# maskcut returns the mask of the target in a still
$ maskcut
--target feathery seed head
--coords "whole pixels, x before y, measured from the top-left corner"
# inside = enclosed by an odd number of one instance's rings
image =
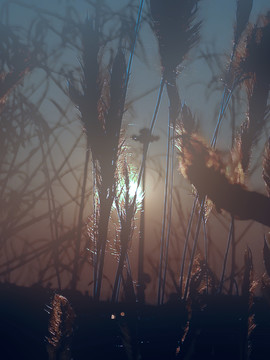
[[[60,348],[65,342],[67,346],[68,344],[67,342],[73,332],[73,325],[75,317],[75,314],[68,300],[64,296],[57,294],[55,294],[52,301],[52,309],[50,315],[49,326],[49,330],[48,328],[50,334],[47,340],[49,344],[56,348]]]
[[[244,50],[240,51],[237,56],[239,64],[240,71],[243,73],[244,77],[249,76],[247,77],[253,76],[263,78],[270,85],[270,71],[269,67],[270,59],[270,12],[268,12],[267,15],[258,19],[257,24],[249,28],[246,41],[246,45]]]
[[[192,48],[199,38],[199,33],[201,22],[199,22],[192,24],[195,18],[197,12],[197,8],[199,0],[151,0],[150,3],[152,17],[154,22],[153,27],[156,35],[158,39],[160,56],[165,78],[171,73],[176,71],[177,67],[184,59],[189,50]]]
[[[253,4],[253,0],[237,0],[236,22],[235,29],[235,36],[234,41],[237,45],[241,36],[241,35],[245,29],[247,24],[248,23]]]
[[[126,90],[125,87],[126,65],[125,57],[121,49],[119,49],[115,58],[113,62],[111,73],[110,84],[110,96],[109,107],[107,115],[105,121],[106,132],[109,137],[116,138],[118,144],[123,113],[124,112],[125,94]]]
[[[188,134],[180,129],[181,130],[177,129],[177,133],[176,146],[179,151],[180,159],[180,170],[184,177],[189,178],[189,173],[190,169],[197,165],[202,166],[202,165],[208,168],[212,168],[216,171],[223,173],[225,173],[225,167],[218,153],[204,143],[204,141],[196,134]]]

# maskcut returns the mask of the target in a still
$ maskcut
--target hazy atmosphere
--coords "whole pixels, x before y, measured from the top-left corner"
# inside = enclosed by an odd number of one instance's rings
[[[235,298],[243,296],[246,282],[251,295],[261,297],[270,289],[270,160],[269,121],[270,7],[269,0],[156,0],[149,1],[121,0],[49,0],[45,2],[36,0],[0,0],[0,123],[0,175],[1,227],[0,284],[43,289],[59,294],[79,291],[94,302],[164,305],[169,301],[190,302],[193,296],[229,296]],[[128,359],[147,359],[138,355]],[[187,359],[186,355],[177,355],[179,359]]]

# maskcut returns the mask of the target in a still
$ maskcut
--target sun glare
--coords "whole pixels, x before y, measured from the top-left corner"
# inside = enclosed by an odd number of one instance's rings
[[[138,187],[138,176],[137,172],[135,168],[131,166],[126,164],[119,172],[118,174],[117,195],[118,202],[123,205],[125,203],[126,199],[127,191],[128,193],[128,197],[130,204],[133,200],[136,195],[136,205],[137,209],[139,208],[142,202],[144,195],[140,184]]]

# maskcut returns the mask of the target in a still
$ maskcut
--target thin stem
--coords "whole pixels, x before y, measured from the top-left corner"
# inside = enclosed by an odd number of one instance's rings
[[[163,282],[162,275],[163,268],[164,248],[164,242],[166,227],[167,209],[168,187],[169,172],[170,158],[170,139],[171,135],[170,116],[168,120],[167,142],[167,148],[166,169],[165,182],[164,203],[163,212],[162,231],[160,243],[160,259],[159,263],[158,284],[158,304],[159,306],[161,302],[161,298],[162,280]]]
[[[208,242],[206,226],[206,220],[204,215],[203,217],[203,225],[204,241],[204,245],[205,259],[205,263],[207,271],[206,278],[206,294],[208,294]]]
[[[205,200],[204,198],[201,203],[199,217],[197,224],[195,236],[194,240],[193,245],[190,262],[189,265],[188,273],[186,282],[184,296],[184,300],[188,299],[187,298],[189,286],[193,264],[199,236],[200,230],[201,221],[203,217],[204,204]]]
[[[188,246],[189,239],[190,237],[191,229],[195,213],[195,211],[198,199],[198,195],[196,195],[194,202],[193,200],[193,205],[189,219],[185,240],[182,258],[181,264],[180,277],[180,285],[179,283],[180,296],[182,296],[183,286],[183,279],[185,262],[186,258],[186,254]]]
[[[138,13],[135,27],[134,36],[132,47],[129,58],[126,74],[125,83],[125,87],[127,91],[128,81],[129,83],[130,73],[131,69],[134,55],[135,49],[136,44],[139,30],[139,25],[140,27],[142,13],[144,4],[144,0],[141,0]]]
[[[78,277],[78,272],[80,253],[80,248],[82,232],[83,222],[83,215],[85,203],[85,198],[87,179],[88,171],[88,167],[90,155],[90,152],[87,145],[87,151],[86,149],[84,168],[83,176],[83,180],[81,192],[81,199],[78,218],[77,234],[76,245],[75,243],[74,265],[72,275],[71,285],[71,289],[75,290],[76,288]]]
[[[234,223],[232,220],[228,237],[226,250],[224,258],[223,266],[220,283],[219,290],[218,292],[221,293],[222,291],[224,280],[225,273],[226,269],[228,255],[231,242],[233,233],[234,233]]]
[[[236,251],[235,233],[235,230],[234,217],[232,214],[231,218],[231,222],[233,227],[231,243],[231,279],[229,293],[231,294],[232,292],[235,279],[234,280],[236,265],[235,259]]]
[[[146,168],[145,163],[141,165],[143,165],[142,184],[143,197],[141,205],[140,220],[139,246],[138,259],[138,287],[137,291],[138,297],[138,302],[140,303],[144,303],[145,299],[144,288],[144,250],[145,228],[145,188]],[[143,159],[146,163],[146,156],[144,155],[146,150],[147,143],[143,143]]]
[[[164,300],[166,281],[167,270],[168,264],[168,257],[170,241],[171,225],[172,215],[173,195],[173,190],[174,170],[174,156],[175,140],[174,136],[172,136],[171,145],[171,166],[170,164],[171,170],[169,187],[170,191],[169,198],[169,204],[167,232],[166,238],[165,257],[164,271],[163,278],[162,294],[161,299],[161,304],[163,304]],[[174,133],[175,128],[173,125],[173,135]]]
[[[101,214],[100,216],[101,228],[99,225],[99,233],[101,230],[102,236],[98,234],[98,239],[101,244],[101,248],[97,252],[97,267],[96,272],[94,269],[94,278],[96,277],[95,283],[96,281],[95,287],[94,296],[96,300],[99,300],[103,273],[104,262],[106,246],[108,229],[110,213],[112,204],[114,199],[108,199],[104,205],[106,209],[104,209],[105,220],[102,220]],[[127,68],[126,72],[125,83],[125,90],[124,99],[126,96],[128,85],[131,68],[134,55],[135,47],[136,45],[141,18],[144,2],[144,0],[141,0],[136,23],[134,37],[131,51]],[[100,208],[102,205],[100,201]]]
[[[156,121],[161,101],[165,83],[165,80],[163,76],[160,83],[159,91],[155,108],[153,116],[149,130],[149,138],[151,137]],[[144,163],[145,165],[148,149],[150,144],[148,143],[146,146],[144,153],[143,151],[143,156],[141,165],[138,177],[136,190],[134,198],[134,200],[132,201],[136,202],[137,195],[138,191],[141,181],[142,176],[144,169]]]

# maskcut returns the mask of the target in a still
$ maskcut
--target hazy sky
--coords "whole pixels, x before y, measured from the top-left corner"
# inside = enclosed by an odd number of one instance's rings
[[[233,33],[233,28],[235,20],[236,0],[202,0],[199,6],[198,17],[202,22],[200,41],[189,54],[183,70],[178,79],[179,90],[182,101],[185,101],[200,121],[203,132],[207,139],[211,138],[214,127],[214,118],[215,108],[220,102],[221,92],[211,97],[206,96],[207,85],[211,78],[211,74],[203,59],[198,59],[201,50],[207,47],[218,53],[225,55],[223,59],[225,68],[232,49]],[[140,31],[146,52],[147,64],[143,61],[140,55],[134,59],[128,91],[128,100],[135,98],[148,90],[158,86],[161,74],[159,57],[157,47],[157,41],[147,25],[143,24]],[[8,16],[11,25],[21,25],[27,28],[35,13],[30,9],[33,5],[60,15],[65,13],[68,5],[74,6],[82,22],[87,15],[91,16],[91,8],[87,2],[82,0],[64,1],[19,0],[15,1],[8,1],[0,0],[0,5],[9,4],[9,12],[2,11],[1,17],[5,23]],[[157,94],[157,90],[150,94],[134,104],[134,113],[125,115],[125,121],[129,135],[137,133],[141,127],[148,126],[151,121]],[[146,205],[150,210],[146,215],[150,225],[146,230],[153,236],[149,249],[157,249],[159,242],[159,235],[155,240],[153,234],[153,224],[160,223],[157,219],[162,210],[163,196],[161,182],[158,188],[158,192],[153,192],[154,176],[155,172],[151,172],[151,163],[149,162]],[[164,155],[166,150],[164,134],[166,130],[168,113],[168,103],[166,93],[163,97],[156,127],[154,132],[161,136],[161,140],[152,146],[150,152],[150,158],[159,155],[160,162],[164,160]],[[270,9],[269,0],[255,0],[251,17],[252,22],[256,21],[259,14],[263,14]],[[228,141],[230,124],[225,122],[221,131],[221,141],[220,146],[226,150],[230,149],[230,141]],[[61,61],[78,66],[80,57],[76,51],[69,50]],[[47,114],[48,122],[52,121],[56,110],[48,100],[41,109]],[[56,90],[52,84],[48,97],[68,102],[62,93],[56,93]],[[115,11],[126,3],[126,0],[112,0],[107,2],[111,7],[115,7]],[[184,204],[187,204],[187,198],[191,198],[190,191],[185,183]],[[82,145],[72,160],[76,162],[85,150]],[[73,126],[79,135],[81,131],[81,125],[78,120]],[[256,234],[260,233],[260,247],[262,246],[263,228],[259,227]],[[70,110],[69,116],[76,118],[75,110]],[[245,110],[238,118],[240,124],[245,114]],[[225,243],[227,234],[223,233],[221,242]],[[64,141],[67,147],[70,143],[68,135]],[[133,147],[139,150],[140,145],[130,142]],[[260,250],[258,258],[258,262],[262,260]],[[63,86],[66,86],[66,79],[63,77]],[[179,175],[178,181],[183,182]],[[139,0],[133,3],[139,5]],[[19,6],[24,3],[28,6]],[[55,39],[51,38],[52,44]]]

